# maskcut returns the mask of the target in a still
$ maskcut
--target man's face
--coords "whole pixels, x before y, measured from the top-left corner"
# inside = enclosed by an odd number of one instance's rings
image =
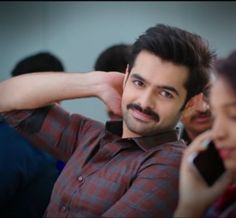
[[[212,119],[210,110],[209,105],[204,98],[203,92],[191,98],[186,105],[182,115],[181,120],[184,125],[186,131],[191,139],[193,139],[198,135],[212,127],[211,126],[212,124]]]
[[[126,77],[124,81],[124,87],[122,99],[123,127],[123,138],[143,136],[151,135],[170,130],[174,128],[178,121],[181,113],[180,110],[184,103],[187,93],[186,89],[184,85],[188,77],[188,69],[184,66],[179,66],[167,61],[164,61],[156,55],[146,51],[141,51],[136,58],[134,65],[129,75],[126,72]]]

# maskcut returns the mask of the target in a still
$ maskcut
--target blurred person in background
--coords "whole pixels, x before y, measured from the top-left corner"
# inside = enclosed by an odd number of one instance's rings
[[[94,70],[99,71],[112,72],[116,71],[117,72],[123,73],[125,74],[126,69],[128,65],[130,56],[131,54],[131,45],[129,44],[121,43],[119,44],[115,44],[107,48],[100,53],[95,62],[94,69]],[[107,114],[110,120],[117,120],[122,119],[122,117],[115,114],[110,110],[107,107]]]
[[[184,140],[187,145],[191,143],[196,137],[205,131],[211,128],[212,124],[212,117],[208,100],[209,91],[210,87],[210,82],[203,90],[203,91],[195,96],[194,96],[189,100],[184,109],[180,120],[182,124],[180,130],[180,138]]]
[[[183,157],[181,166],[179,202],[173,217],[226,217],[224,218],[236,217],[236,50],[227,57],[227,58],[218,60],[215,65],[216,75],[216,80],[212,85],[210,93],[210,104],[213,117],[214,117],[213,122],[212,129],[203,133],[196,138],[186,150]],[[190,155],[196,152],[200,152],[206,149],[205,143],[210,140],[213,140],[218,151],[223,161],[226,171],[212,186],[208,186],[204,180],[189,161],[188,159]]]
[[[0,201],[1,215],[6,218],[7,217],[11,218],[15,217],[30,218],[42,217],[43,214],[48,204],[53,186],[60,172],[57,168],[58,161],[54,157],[32,145],[22,134],[11,127],[5,122],[4,118],[0,115],[0,172],[1,176],[0,189]],[[26,57],[19,61],[15,66],[11,73],[12,77],[35,72],[53,71],[57,72],[64,71],[63,65],[59,58],[48,52],[39,52]],[[35,120],[35,124],[39,121]],[[10,98],[14,93],[8,97]]]

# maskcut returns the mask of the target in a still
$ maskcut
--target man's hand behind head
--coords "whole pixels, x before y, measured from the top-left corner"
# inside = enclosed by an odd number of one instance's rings
[[[123,91],[123,82],[125,74],[123,74],[119,72],[108,72],[110,73],[100,71],[96,71],[95,77],[96,76],[97,77],[97,81],[101,84],[100,92],[98,93],[98,97],[104,102],[107,108],[107,111],[112,112],[110,113],[114,114],[119,117],[122,117],[121,104],[121,99]]]

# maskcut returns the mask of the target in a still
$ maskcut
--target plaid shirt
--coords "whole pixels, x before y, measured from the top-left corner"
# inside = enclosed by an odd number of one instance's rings
[[[177,135],[175,131],[171,131],[153,136],[121,139],[122,122],[108,122],[105,127],[102,123],[89,119],[77,114],[70,114],[66,112],[59,106],[55,105],[50,107],[29,111],[17,111],[4,114],[8,122],[35,143],[45,146],[50,147],[51,151],[68,159],[67,163],[54,186],[49,205],[45,213],[45,217],[95,217],[99,216],[106,217],[170,217],[172,214],[177,204],[178,194],[178,189],[179,169],[182,153],[185,147],[182,141],[177,141]]]
[[[227,218],[232,218],[236,217],[236,185],[235,183],[231,185],[225,190],[225,191],[209,208],[206,213],[204,217],[207,218],[220,218],[218,217]]]

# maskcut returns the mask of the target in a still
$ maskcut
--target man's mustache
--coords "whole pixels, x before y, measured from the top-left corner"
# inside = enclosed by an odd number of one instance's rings
[[[149,116],[151,116],[154,121],[159,122],[160,118],[158,114],[153,111],[149,108],[147,108],[143,109],[142,107],[137,104],[134,104],[132,103],[127,105],[127,109],[134,109],[139,111]]]
[[[205,111],[207,112],[199,112],[193,115],[193,119],[195,119],[202,116],[211,117],[211,112],[209,111]]]

